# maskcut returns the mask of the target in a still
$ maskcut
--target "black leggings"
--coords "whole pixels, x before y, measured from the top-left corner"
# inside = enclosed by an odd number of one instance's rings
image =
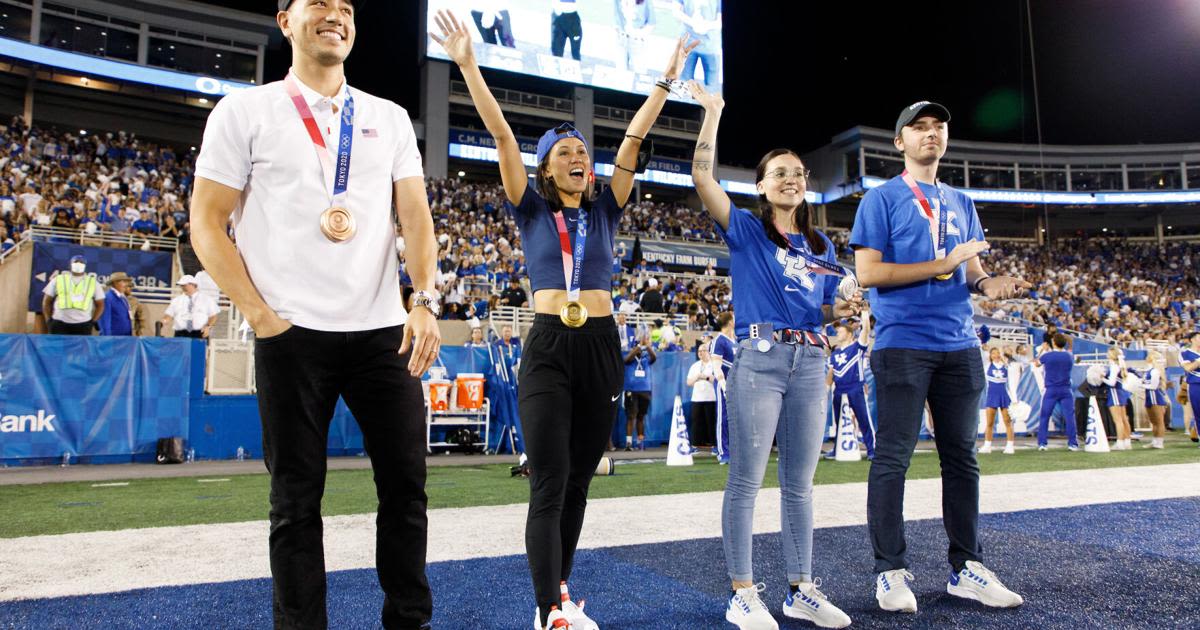
[[[623,368],[617,331],[613,317],[593,317],[577,330],[566,327],[557,316],[538,314],[526,339],[519,377],[519,411],[530,468],[530,499],[526,529],[526,547],[536,598],[544,626],[551,605],[560,604],[560,582],[568,579],[584,518],[588,487],[613,429],[623,385]]]

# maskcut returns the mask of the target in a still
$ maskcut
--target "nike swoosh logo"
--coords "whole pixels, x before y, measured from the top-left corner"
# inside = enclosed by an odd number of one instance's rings
[[[786,285],[784,289],[786,293],[787,292],[800,292],[800,289],[797,288],[789,285]]]
[[[620,397],[620,396],[619,392],[616,396],[615,394],[611,399],[612,403],[613,402],[617,401]]]

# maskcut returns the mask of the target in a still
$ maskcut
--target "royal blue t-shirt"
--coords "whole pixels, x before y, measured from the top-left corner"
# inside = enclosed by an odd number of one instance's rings
[[[1071,389],[1071,373],[1073,362],[1072,355],[1068,352],[1060,350],[1044,352],[1038,359],[1045,369],[1044,379],[1045,389]]]
[[[991,385],[1003,385],[1007,388],[1008,380],[1008,369],[1007,365],[994,363],[989,361],[985,373],[987,382]]]
[[[965,265],[960,265],[949,280],[941,281],[934,278],[902,286],[871,288],[869,298],[877,323],[875,349],[903,348],[946,352],[978,347],[980,343],[973,329],[973,313],[966,280]],[[852,248],[866,247],[882,252],[882,262],[904,264],[920,263],[935,259],[934,244],[929,224],[912,192],[899,176],[869,191],[859,204],[850,240]],[[945,248],[947,254],[959,244],[971,239],[983,240],[984,236],[973,201],[961,192],[942,185],[949,212]],[[917,183],[936,213],[940,213],[942,203],[936,186]]]
[[[642,353],[630,362],[625,364],[624,385],[625,391],[636,392],[651,392],[650,369],[650,365],[654,362],[650,357],[647,351]]]
[[[543,289],[567,290],[562,261],[562,253],[556,220],[547,203],[532,186],[528,186],[519,204],[514,206],[506,200],[505,207],[517,223],[533,292]],[[588,219],[588,232],[581,275],[581,290],[611,290],[611,266],[617,228],[623,208],[617,204],[610,186],[600,194],[592,204]],[[576,236],[579,210],[565,207],[563,211],[573,253]]]
[[[1200,354],[1193,350],[1185,347],[1180,354],[1181,363],[1189,363],[1200,360]],[[1200,369],[1186,372],[1186,382],[1190,385],[1195,384],[1200,385]]]
[[[833,304],[840,277],[817,273],[810,269],[803,258],[777,246],[766,236],[760,219],[748,210],[737,207],[731,203],[728,231],[716,225],[718,231],[730,249],[730,272],[733,288],[733,304],[737,314],[735,332],[739,339],[748,336],[750,324],[771,323],[776,330],[786,328],[819,332],[823,326],[822,304]],[[811,254],[811,249],[803,235],[787,234],[795,249]],[[825,243],[825,252],[820,258],[836,263],[835,250],[831,242],[822,232],[816,232]]]

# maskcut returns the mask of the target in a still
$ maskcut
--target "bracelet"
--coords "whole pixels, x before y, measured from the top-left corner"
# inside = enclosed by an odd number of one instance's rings
[[[991,277],[986,275],[977,279],[972,285],[972,291],[979,294],[983,294],[983,290],[981,286],[982,282],[990,278]]]
[[[672,90],[671,83],[666,80],[659,80],[655,85],[660,88],[664,89],[666,92],[670,93]]]

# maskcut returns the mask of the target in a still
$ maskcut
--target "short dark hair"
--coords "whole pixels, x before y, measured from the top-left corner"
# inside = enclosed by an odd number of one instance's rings
[[[1186,339],[1190,342],[1195,338],[1200,335],[1200,331],[1191,331],[1186,337]]]
[[[1057,333],[1053,335],[1052,340],[1054,347],[1061,348],[1067,348],[1069,341],[1067,336],[1061,333]]]
[[[728,325],[733,318],[733,314],[727,311],[719,314],[716,318],[716,323],[719,330],[721,330],[728,326]]]

